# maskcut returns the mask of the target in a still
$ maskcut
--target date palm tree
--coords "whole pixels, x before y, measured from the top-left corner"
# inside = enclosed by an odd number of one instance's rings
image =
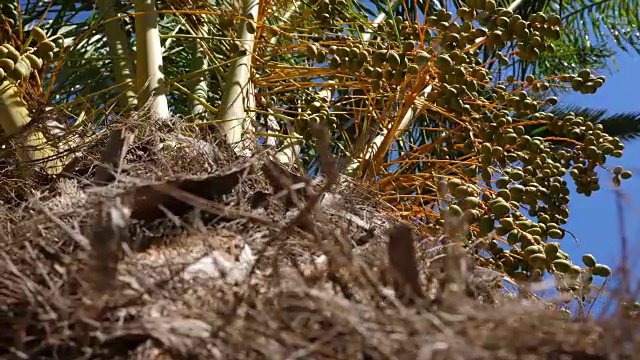
[[[581,92],[594,92],[604,82],[578,64],[570,70],[578,75],[556,73],[545,54],[571,47],[561,28],[563,17],[549,13],[555,2],[481,0],[443,4],[433,1],[412,4],[320,0],[305,2],[296,0],[134,1],[99,0],[93,8],[69,0],[57,2],[34,1],[15,8],[2,3],[5,26],[2,31],[0,121],[5,137],[20,139],[21,164],[41,163],[50,174],[61,170],[69,155],[83,156],[82,147],[109,132],[115,114],[148,107],[147,123],[161,122],[177,114],[187,120],[181,135],[198,137],[201,129],[217,129],[239,156],[252,154],[264,143],[277,147],[276,159],[285,164],[296,163],[306,171],[326,171],[328,163],[321,164],[312,122],[330,129],[330,151],[337,159],[340,172],[373,185],[401,216],[416,222],[443,221],[443,216],[464,217],[474,238],[495,237],[486,250],[492,255],[482,261],[516,277],[535,277],[550,260],[557,264],[547,270],[570,271],[571,265],[555,243],[548,259],[541,253],[526,253],[531,262],[525,262],[519,249],[536,243],[545,248],[547,240],[563,238],[570,198],[564,175],[570,172],[579,192],[588,195],[600,188],[594,169],[603,165],[607,157],[622,157],[622,141],[604,132],[604,126],[574,114],[549,113],[558,102],[552,90],[572,87]],[[37,122],[39,118],[73,120],[72,131],[53,139]],[[531,126],[544,127],[565,144],[551,144],[547,138],[525,135]],[[632,176],[627,170],[612,170],[619,182]],[[616,2],[622,14],[631,3]]]

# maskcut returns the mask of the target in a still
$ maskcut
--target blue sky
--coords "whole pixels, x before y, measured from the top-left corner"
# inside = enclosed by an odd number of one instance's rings
[[[600,177],[602,189],[594,193],[590,198],[577,194],[572,194],[569,221],[566,227],[578,237],[578,244],[568,235],[562,242],[562,247],[577,260],[585,253],[593,253],[598,261],[612,266],[620,263],[621,250],[620,231],[618,224],[618,213],[616,209],[616,196],[610,181],[610,176],[601,171]],[[640,112],[640,61],[640,56],[632,53],[620,53],[615,57],[619,67],[619,72],[611,67],[613,74],[604,74],[608,77],[605,84],[596,94],[586,95],[570,93],[561,98],[561,103],[607,109],[610,113],[621,112]],[[624,217],[626,225],[626,234],[630,248],[630,259],[634,259],[640,251],[640,140],[625,143],[625,153],[621,159],[608,159],[606,165],[611,167],[621,165],[635,174],[632,178],[624,182],[619,189],[624,196]],[[640,267],[636,265],[634,274],[637,280]]]

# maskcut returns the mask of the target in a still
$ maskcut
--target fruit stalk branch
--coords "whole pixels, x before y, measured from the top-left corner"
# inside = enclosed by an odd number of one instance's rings
[[[376,159],[379,155],[380,152],[386,153],[388,148],[393,140],[401,136],[404,131],[409,127],[417,117],[421,110],[414,102],[398,124],[392,124],[391,128],[382,132],[374,138],[371,145],[367,149],[362,161],[355,159],[347,168],[346,172],[350,174],[354,174],[358,167],[363,161]],[[426,98],[432,89],[432,85],[428,85],[423,91],[420,96]]]
[[[134,66],[129,57],[130,53],[127,36],[121,26],[120,19],[108,21],[104,24],[105,28],[105,35],[112,59],[113,69],[113,75],[117,83],[124,83],[135,84],[134,70]],[[99,13],[103,19],[111,19],[117,17],[115,0],[98,0],[97,3]],[[123,108],[131,107],[135,108],[137,105],[137,100],[136,95],[132,88],[128,88],[125,92],[125,96],[121,99]]]
[[[255,99],[254,90],[250,79],[253,54],[255,42],[256,25],[255,21],[258,17],[259,0],[242,0],[244,18],[239,22],[237,31],[239,35],[240,47],[242,55],[238,57],[232,62],[229,70],[226,74],[219,114],[222,129],[227,138],[228,142],[238,154],[247,155],[251,153],[253,146],[251,140],[254,132],[252,120],[253,116],[248,110],[254,107]]]
[[[157,15],[154,0],[135,0],[134,4],[136,15],[135,21],[136,41],[137,78],[138,100],[139,105],[150,103],[150,110],[153,116],[157,118],[168,118],[170,115],[166,93],[166,87],[163,72],[163,67],[162,50],[159,33]]]

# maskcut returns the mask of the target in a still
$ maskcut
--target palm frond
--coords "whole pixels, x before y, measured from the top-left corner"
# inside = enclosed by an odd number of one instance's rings
[[[611,37],[618,47],[624,51],[634,50],[640,55],[640,34],[637,30],[640,26],[640,0],[579,0],[570,2],[558,0],[553,3],[551,10],[557,11],[563,18],[565,29],[571,29],[574,35],[588,43],[592,37],[598,42],[604,42]]]

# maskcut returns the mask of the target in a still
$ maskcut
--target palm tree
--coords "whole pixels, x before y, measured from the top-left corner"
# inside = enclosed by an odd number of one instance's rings
[[[477,236],[510,234],[508,245],[539,243],[565,235],[559,228],[567,219],[569,197],[562,175],[569,171],[579,174],[573,179],[586,194],[600,187],[590,172],[608,156],[622,156],[622,143],[602,131],[604,126],[539,112],[540,108],[557,102],[519,89],[566,87],[576,76],[532,75],[503,87],[503,72],[518,74],[518,70],[542,61],[545,51],[552,51],[552,43],[561,41],[560,17],[537,13],[518,0],[508,6],[518,13],[532,13],[531,22],[515,17],[493,0],[459,3],[455,14],[429,6],[401,8],[398,1],[390,12],[380,5],[372,25],[363,5],[345,0],[321,0],[311,3],[290,0],[245,0],[237,2],[168,1],[162,3],[134,1],[133,6],[111,0],[101,0],[91,14],[79,12],[73,1],[27,3],[22,19],[44,19],[39,30],[24,31],[24,24],[12,23],[13,34],[3,34],[7,59],[16,69],[29,66],[26,72],[10,69],[4,77],[0,121],[6,137],[30,131],[19,148],[28,150],[21,160],[46,163],[45,169],[55,174],[63,165],[37,152],[56,153],[65,146],[78,156],[84,155],[78,149],[109,131],[113,114],[149,106],[149,123],[176,113],[190,120],[183,132],[196,138],[202,128],[219,130],[239,155],[252,154],[262,141],[278,146],[277,159],[286,164],[295,162],[307,171],[320,170],[316,139],[309,130],[310,121],[331,128],[331,152],[340,159],[342,173],[373,183],[405,218],[439,219],[438,205],[450,204],[446,214],[467,217]],[[71,145],[47,139],[46,129],[32,127],[36,104],[51,106],[46,114],[74,114],[74,130],[98,125],[107,128],[88,139],[83,136],[63,136]],[[573,143],[589,143],[579,152],[552,151],[547,140],[525,136],[525,127],[563,122],[567,126],[553,130],[557,136]],[[493,244],[493,265],[511,272],[536,270],[540,265],[515,262],[519,249],[510,254]],[[523,29],[507,33],[511,20]],[[540,224],[524,218],[523,211],[538,219]],[[444,179],[449,195],[438,186]],[[617,175],[624,179],[630,174],[621,170]]]

